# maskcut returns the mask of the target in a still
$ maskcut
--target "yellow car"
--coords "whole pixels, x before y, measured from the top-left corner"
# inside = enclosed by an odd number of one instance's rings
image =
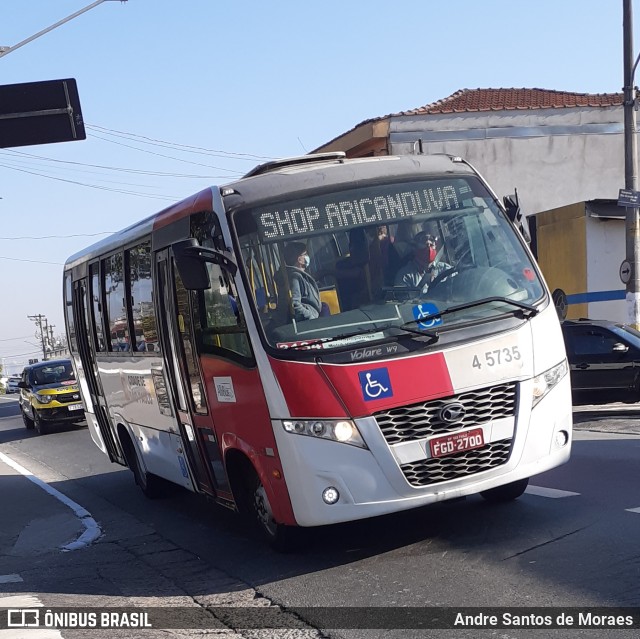
[[[72,365],[70,359],[61,359],[41,362],[27,366],[23,371],[19,384],[20,394],[19,402],[23,420],[27,429],[35,429],[40,434],[44,434],[49,430],[49,426],[55,423],[71,423],[80,421],[84,419],[84,408]]]

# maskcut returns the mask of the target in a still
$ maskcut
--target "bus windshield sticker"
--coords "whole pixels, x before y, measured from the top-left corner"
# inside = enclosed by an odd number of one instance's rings
[[[369,401],[391,397],[393,396],[393,392],[390,379],[387,367],[362,371],[358,373],[364,400]]]
[[[463,200],[471,198],[473,194],[468,183],[464,180],[446,181],[439,180],[380,185],[346,191],[327,193],[297,200],[288,201],[254,209],[254,214],[260,235],[266,241],[279,241],[302,235],[314,234],[334,230],[346,230],[359,226],[399,221],[415,215],[457,210],[463,207]]]
[[[323,349],[330,349],[366,341],[371,341],[384,338],[384,331],[378,331],[378,332],[361,335],[355,335],[340,339],[336,339],[329,341],[330,338],[319,338],[286,342],[277,342],[275,346],[279,349],[296,349],[300,350]]]
[[[432,317],[440,312],[438,308],[434,303],[424,303],[416,305],[412,308],[413,316],[416,320],[420,320],[423,318],[428,318],[423,322],[421,321],[417,322],[417,326],[422,329],[429,329],[442,324],[442,319],[440,316]]]

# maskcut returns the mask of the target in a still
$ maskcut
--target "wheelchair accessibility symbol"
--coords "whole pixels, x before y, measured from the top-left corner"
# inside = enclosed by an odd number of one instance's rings
[[[417,326],[422,329],[428,329],[442,324],[442,317],[429,317],[437,314],[439,310],[435,304],[431,303],[416,304],[412,309],[413,315],[416,320],[419,320],[423,318],[428,318],[423,322],[421,321],[417,322]]]
[[[363,371],[358,373],[364,400],[369,401],[393,396],[393,392],[387,367],[367,371]]]

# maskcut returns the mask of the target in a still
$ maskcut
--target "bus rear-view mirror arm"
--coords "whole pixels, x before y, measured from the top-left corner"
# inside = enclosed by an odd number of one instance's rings
[[[234,277],[237,271],[237,263],[230,253],[216,249],[200,246],[195,237],[177,242],[172,246],[177,268],[184,285],[189,290],[205,290],[211,287],[209,273],[206,267],[207,262],[217,264],[229,272]]]

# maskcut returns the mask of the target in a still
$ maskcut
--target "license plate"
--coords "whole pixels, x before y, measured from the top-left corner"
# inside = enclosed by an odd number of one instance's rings
[[[429,441],[431,457],[441,457],[451,455],[481,447],[484,445],[483,430],[480,428],[475,429],[444,436],[433,439]]]
[[[83,404],[81,403],[77,403],[79,404],[71,404],[67,406],[68,410],[71,411],[82,410],[83,408]]]

